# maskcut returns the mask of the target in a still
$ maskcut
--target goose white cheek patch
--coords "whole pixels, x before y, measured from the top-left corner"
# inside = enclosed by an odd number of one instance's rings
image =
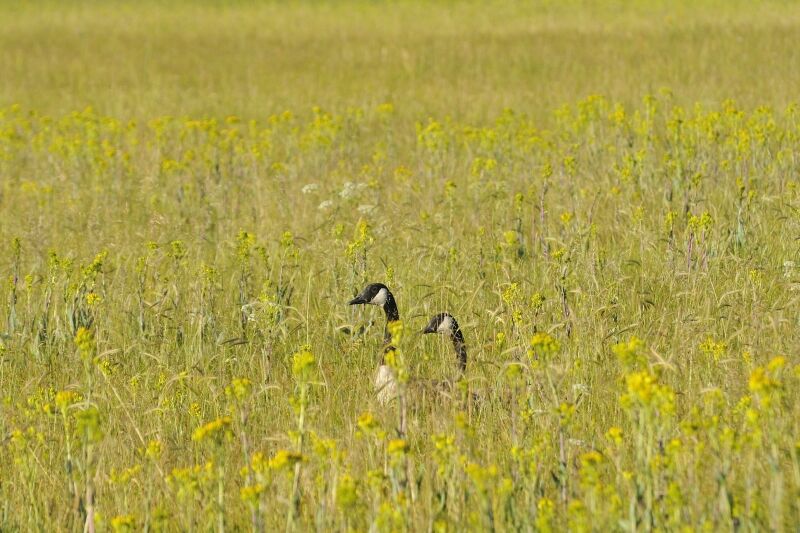
[[[369,303],[373,305],[382,306],[386,303],[388,295],[388,289],[382,288],[372,299]]]
[[[437,329],[437,333],[449,333],[452,328],[452,320],[450,316],[445,316],[439,325]]]

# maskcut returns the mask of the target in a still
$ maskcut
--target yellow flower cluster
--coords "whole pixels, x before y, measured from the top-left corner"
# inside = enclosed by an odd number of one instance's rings
[[[647,410],[655,410],[661,415],[670,415],[674,410],[674,392],[667,386],[658,383],[658,379],[647,371],[640,371],[625,375],[626,393],[621,396],[621,403],[624,408],[630,410],[640,408]]]
[[[84,327],[80,327],[76,333],[74,341],[79,350],[82,359],[86,360],[92,358],[95,348],[95,341],[92,331]]]
[[[249,396],[252,390],[252,381],[246,378],[236,378],[225,388],[226,395],[239,402],[240,402]]]
[[[82,395],[76,391],[68,390],[60,391],[56,394],[55,399],[55,403],[57,408],[64,414],[65,414],[68,407],[78,402],[82,399]]]
[[[265,491],[266,487],[260,483],[255,483],[257,484],[244,486],[240,490],[240,499],[245,502],[251,505],[256,505],[261,496]]]
[[[155,461],[159,459],[162,456],[163,446],[160,440],[150,440],[145,449],[145,457]]]
[[[638,338],[633,336],[626,342],[618,343],[612,346],[612,351],[626,370],[634,370],[642,368],[646,364],[646,360],[642,352],[645,344]]]
[[[782,371],[786,365],[786,358],[782,356],[776,356],[765,366],[756,367],[752,372],[749,378],[748,387],[755,397],[759,399],[761,406],[766,408],[772,406],[780,397],[783,391]]]
[[[268,466],[271,470],[282,471],[294,467],[294,465],[305,460],[305,458],[301,453],[293,451],[284,450],[280,450],[268,461]]]
[[[174,468],[166,479],[169,486],[176,490],[179,500],[191,500],[201,491],[212,483],[215,479],[215,465],[211,460],[201,465],[199,464],[190,467],[178,468]]]
[[[539,358],[544,358],[559,351],[561,347],[559,342],[552,336],[548,333],[544,332],[537,332],[532,337],[530,343],[530,347],[528,351],[528,356],[533,360]]]
[[[725,353],[727,349],[727,344],[721,341],[715,341],[710,335],[699,347],[702,353],[713,358],[717,363]]]
[[[468,462],[464,468],[466,473],[478,489],[480,491],[484,492],[491,489],[498,476],[498,469],[496,465],[482,466],[474,462]]]
[[[300,382],[307,382],[312,378],[315,370],[316,360],[313,354],[308,350],[303,350],[292,355],[292,375]]]
[[[408,444],[405,440],[401,439],[394,439],[388,442],[387,448],[387,452],[391,455],[404,455],[408,452],[409,448]]]
[[[224,416],[207,423],[195,429],[192,435],[192,441],[199,442],[206,440],[214,440],[219,441],[228,433],[229,433],[232,420],[230,416]]]

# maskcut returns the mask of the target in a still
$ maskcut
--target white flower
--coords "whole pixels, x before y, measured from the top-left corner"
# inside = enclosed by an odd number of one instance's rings
[[[589,387],[586,385],[582,383],[573,383],[572,388],[573,394],[578,396],[582,394],[588,394],[589,392]]]
[[[783,262],[783,270],[784,270],[783,274],[785,278],[791,278],[794,272],[796,266],[794,261],[788,260]]]
[[[339,194],[342,198],[346,199],[351,198],[357,195],[366,185],[362,183],[356,183],[347,181],[349,182],[345,182],[344,186],[342,190]]]
[[[318,205],[318,209],[321,210],[326,210],[332,207],[334,203],[330,200],[325,200]]]
[[[375,205],[363,204],[365,205],[361,205],[357,208],[359,212],[363,214],[367,214],[371,212],[375,209]]]
[[[318,190],[319,189],[319,185],[315,183],[311,183],[306,185],[302,188],[302,193],[305,194],[310,194]]]

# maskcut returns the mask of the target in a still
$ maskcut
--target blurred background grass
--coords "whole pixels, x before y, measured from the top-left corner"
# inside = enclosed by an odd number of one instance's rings
[[[540,0],[533,2],[313,2],[291,3],[230,2],[1,2],[0,11],[0,104],[16,103],[48,113],[92,105],[101,113],[132,117],[150,117],[164,114],[260,117],[286,109],[357,106],[391,101],[409,115],[449,115],[472,120],[492,116],[507,106],[545,119],[554,107],[597,93],[624,104],[637,103],[643,95],[668,85],[680,103],[713,102],[735,97],[742,105],[771,104],[781,107],[793,98],[800,83],[800,53],[796,44],[800,37],[800,4],[793,2],[712,1],[562,2]]]

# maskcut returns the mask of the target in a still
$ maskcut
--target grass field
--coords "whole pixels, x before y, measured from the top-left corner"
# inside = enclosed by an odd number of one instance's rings
[[[800,522],[800,343],[800,110],[794,102],[800,82],[800,5],[788,2],[542,2],[348,2],[342,3],[0,2],[0,302],[0,530],[148,530],[561,531],[794,530]],[[400,380],[400,399],[382,407],[372,383],[382,353],[384,317],[380,309],[346,305],[359,290],[372,281],[387,283],[398,302],[403,326],[392,328],[396,350],[387,360]],[[420,385],[422,379],[458,379],[456,357],[447,339],[419,334],[431,316],[445,309],[459,319],[469,351],[467,373],[447,396]]]

